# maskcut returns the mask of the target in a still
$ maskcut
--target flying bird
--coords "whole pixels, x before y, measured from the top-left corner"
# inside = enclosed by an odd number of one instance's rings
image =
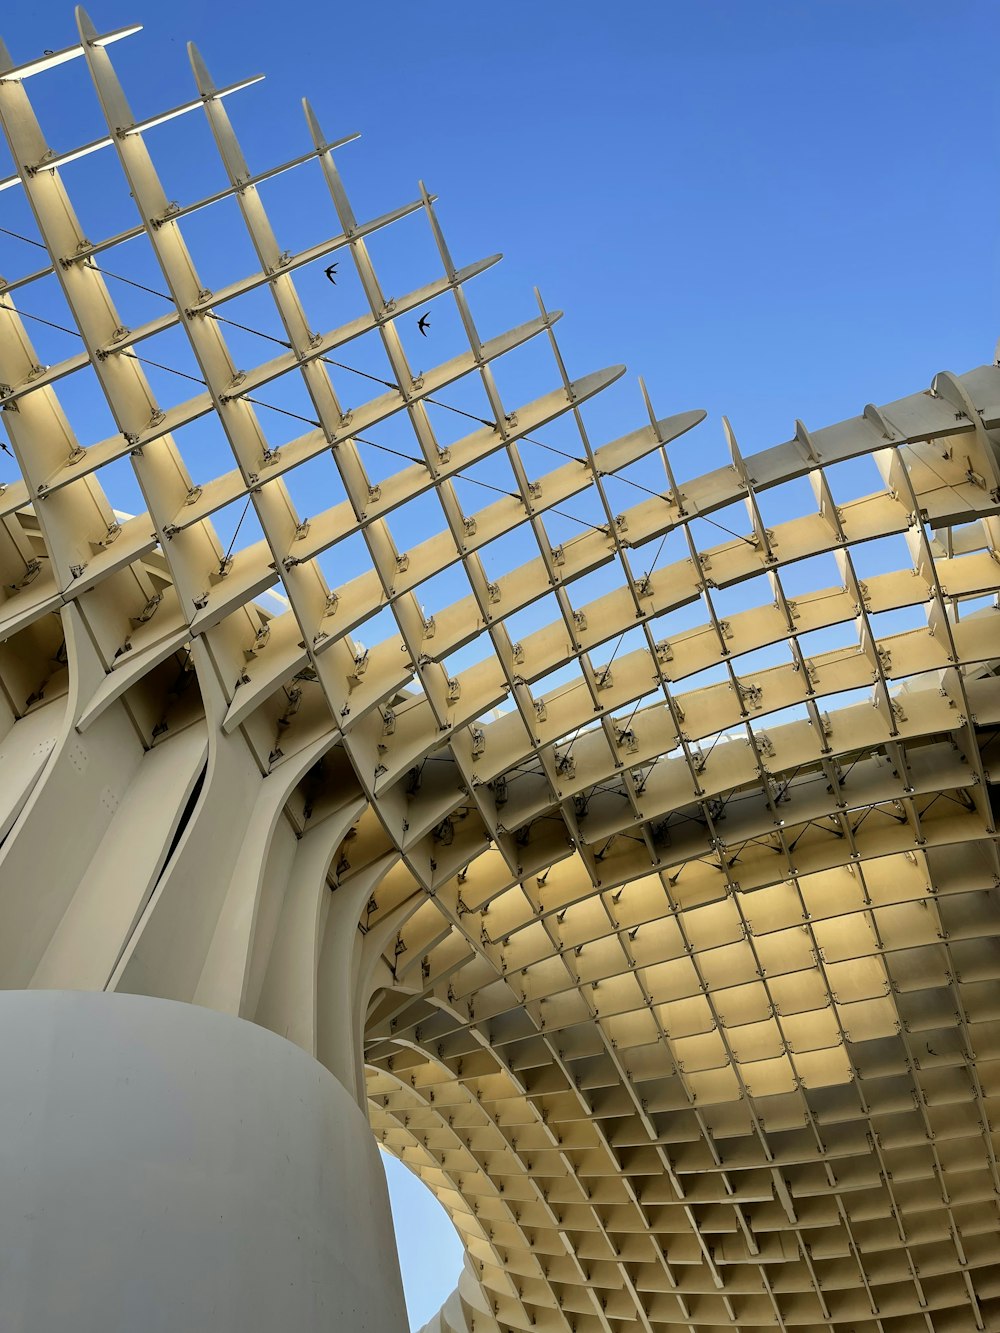
[[[429,315],[425,314],[418,320],[418,328],[422,335],[426,337],[427,336],[427,328],[429,325]]]
[[[13,457],[12,453],[7,444],[0,440],[0,449],[6,454],[11,457]]]
[[[324,272],[330,282],[337,286],[335,274],[338,268],[338,263],[334,262],[325,268]]]

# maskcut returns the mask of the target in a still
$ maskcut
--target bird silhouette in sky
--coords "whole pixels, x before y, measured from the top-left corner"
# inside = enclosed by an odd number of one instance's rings
[[[429,324],[429,315],[425,314],[418,320],[418,329],[424,337],[428,336],[427,331]]]
[[[338,268],[338,262],[333,262],[325,268],[324,272],[329,281],[334,285],[337,285],[335,276]]]
[[[2,452],[10,457],[13,457],[11,451],[6,443],[0,440],[0,449]]]

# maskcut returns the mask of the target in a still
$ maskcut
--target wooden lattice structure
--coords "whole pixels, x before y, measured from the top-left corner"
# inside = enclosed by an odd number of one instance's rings
[[[959,1333],[1000,1328],[1000,874],[995,817],[1000,751],[1000,367],[937,376],[931,388],[745,457],[726,423],[730,464],[679,483],[674,446],[705,414],[657,416],[647,398],[620,439],[592,441],[582,405],[621,377],[621,367],[569,379],[548,313],[483,341],[464,289],[497,258],[456,268],[425,190],[411,204],[359,224],[314,112],[300,157],[256,173],[243,160],[222,97],[195,52],[193,100],[137,122],[114,72],[104,37],[80,14],[80,43],[20,66],[0,47],[0,115],[14,164],[0,186],[28,200],[41,264],[0,286],[0,406],[19,473],[0,494],[0,986],[131,990],[219,1008],[272,1028],[313,1053],[368,1104],[375,1132],[445,1203],[468,1248],[462,1283],[432,1328],[607,1333],[773,1328],[863,1333]],[[180,204],[168,198],[150,156],[160,124],[191,110],[208,117],[226,180],[215,194]],[[48,145],[28,90],[73,59],[87,66],[107,127],[96,142]],[[294,167],[322,177],[335,232],[293,253],[283,249],[261,201],[272,179]],[[96,152],[118,160],[137,218],[126,230],[89,240],[74,212],[72,162]],[[239,211],[255,256],[253,272],[213,291],[184,240],[195,214],[219,206]],[[370,256],[378,235],[409,220],[429,224],[441,267],[407,296],[388,297]],[[298,284],[332,262],[355,274],[363,305],[327,331],[311,327]],[[160,313],[131,328],[117,305],[116,256],[139,249],[157,263]],[[516,406],[500,398],[498,363],[534,339],[551,349],[548,391]],[[453,305],[466,346],[430,371],[413,365],[415,317]],[[62,299],[79,350],[47,365],[35,349],[38,291]],[[81,375],[98,385],[116,426],[103,440],[78,433],[61,401]],[[242,370],[230,340],[256,332],[242,302],[269,298],[281,327]],[[369,343],[383,354],[389,378],[363,372],[365,400],[350,408],[335,385]],[[115,466],[131,466],[149,510],[132,518],[113,509]],[[842,500],[835,479],[852,459],[866,462],[878,489]],[[188,440],[207,421],[230,461],[214,476]],[[234,507],[261,537],[239,548],[218,536]],[[451,395],[472,381],[487,408],[446,417]],[[562,539],[553,528],[580,496],[590,516]],[[154,379],[182,343],[197,370]],[[362,572],[340,578],[349,543],[365,552]],[[322,458],[330,485],[297,483]],[[292,385],[304,412],[269,403]],[[460,594],[428,602],[446,573]]]

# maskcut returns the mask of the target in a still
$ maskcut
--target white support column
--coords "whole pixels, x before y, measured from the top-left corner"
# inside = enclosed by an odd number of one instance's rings
[[[271,1333],[282,1328],[299,1333],[404,1333],[407,1325],[383,1170],[364,1112],[333,1076],[297,1047],[257,1025],[195,1006],[138,996],[48,991],[0,993],[0,1123],[0,1326],[8,1333],[181,1333]]]

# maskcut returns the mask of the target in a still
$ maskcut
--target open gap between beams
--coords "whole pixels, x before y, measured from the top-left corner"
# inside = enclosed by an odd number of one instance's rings
[[[355,580],[373,572],[373,564],[370,551],[361,532],[352,532],[337,539],[336,543],[317,557],[317,564],[324,574],[331,589],[338,590]]]
[[[838,592],[843,589],[844,583],[836,560],[832,552],[820,552],[782,566],[780,574],[781,584],[787,598],[793,600],[799,597],[813,598],[817,594],[828,591]]]
[[[261,261],[255,250],[251,236],[243,220],[239,200],[233,195],[217,200],[214,205],[185,215],[183,219],[183,240],[202,288],[214,292],[222,290],[260,269]],[[214,180],[205,183],[208,187],[195,193],[185,182],[185,195],[190,198],[206,197],[227,186],[227,182],[221,172]],[[235,300],[247,302],[246,294]]]
[[[988,594],[972,595],[953,599],[957,606],[957,615],[959,619],[966,619],[973,615],[989,614],[998,610],[998,601],[1000,594],[992,593]]]
[[[755,493],[757,505],[766,526],[773,528],[797,519],[814,515],[817,511],[816,499],[808,478],[800,477],[782,481],[776,486],[765,488]]]
[[[220,558],[223,565],[230,559],[238,558],[241,552],[264,540],[264,534],[249,496],[213,512],[212,525],[221,548]]]
[[[604,508],[594,486],[590,485],[557,506],[545,509],[542,520],[550,547],[556,549],[588,532],[598,532],[609,537],[609,530]],[[545,503],[545,494],[543,489],[540,503]]]
[[[436,614],[440,614],[456,603],[472,595],[472,587],[460,561],[456,561],[419,583],[414,590],[426,624],[433,620]],[[432,636],[427,647],[429,651],[435,647]]]
[[[775,729],[796,722],[807,722],[811,719],[807,708],[804,702],[797,702],[769,712],[764,711],[756,713],[747,721],[755,737],[759,737],[763,733],[769,734]],[[766,751],[766,745],[762,748]]]
[[[927,603],[922,602],[915,605],[878,612],[869,613],[868,620],[874,638],[881,644],[883,640],[915,631],[928,631]],[[886,647],[891,651],[891,643],[886,643]]]
[[[825,465],[823,469],[824,476],[835,504],[842,506],[852,501],[886,491],[885,483],[872,454],[865,453],[844,461]]]
[[[428,276],[443,273],[442,261],[426,209],[421,209],[393,226],[380,229],[365,239],[365,246],[381,290],[388,300],[424,286]],[[406,331],[407,341],[418,347],[433,338],[447,344],[455,343],[466,349],[468,344],[455,302],[434,303],[427,338],[416,331],[416,321],[422,311],[413,311],[412,324]]]
[[[441,664],[449,678],[453,678],[475,666],[488,662],[495,665],[497,677],[501,674],[492,642],[486,632],[477,636],[468,644],[441,660]],[[491,707],[491,714],[497,710]]]
[[[734,541],[756,548],[752,524],[743,504],[734,503],[714,512],[710,515],[701,515],[690,519],[688,524],[695,547],[703,554],[717,547],[729,545]]]
[[[302,462],[282,474],[282,479],[292,503],[304,524],[319,516],[348,503],[347,493],[332,454],[328,449]],[[340,540],[339,532],[335,537],[335,542]]]
[[[898,571],[909,572],[914,562],[906,538],[902,534],[895,533],[854,543],[850,547],[851,560],[857,577],[862,580],[874,577],[888,575]]]
[[[27,321],[27,332],[40,365],[45,367],[54,366],[71,359],[79,351],[83,336],[67,322],[71,317],[59,291],[50,285],[45,289],[44,296],[51,298],[47,303],[43,298],[33,311],[26,311],[0,293],[0,308],[13,313],[16,319]],[[68,337],[74,340],[72,345],[65,342]],[[44,309],[46,313],[39,313],[39,309]]]
[[[787,640],[783,639],[777,641],[735,656],[731,660],[733,669],[738,677],[742,679],[777,667],[792,666],[795,661]]]
[[[104,496],[107,503],[113,506],[117,521],[122,522],[121,513],[131,516],[142,514],[146,506],[146,500],[139,485],[131,459],[127,455],[110,462],[98,469],[93,475]],[[153,532],[152,521],[148,531]]]
[[[81,261],[81,267],[100,274],[105,279],[121,324],[128,328],[139,328],[176,309],[173,299],[166,290],[163,273],[150,246],[125,246],[115,253],[113,267],[92,256]]]
[[[557,366],[551,357],[534,344],[539,340],[533,339],[514,348],[491,364],[490,371],[505,410],[509,412],[520,403],[531,402],[546,395],[561,382]],[[514,323],[527,323],[536,312],[526,309]],[[578,452],[583,453],[582,444]]]
[[[771,583],[765,574],[761,573],[735,584],[711,590],[712,605],[719,619],[727,619],[738,614],[771,607],[776,599]]]
[[[432,488],[408,500],[393,510],[386,520],[399,554],[416,553],[427,543],[432,543],[431,549],[437,549],[439,536],[447,531],[447,522],[438,491]],[[444,554],[449,564],[460,558],[456,545],[449,538],[444,545]],[[402,574],[407,581],[416,577],[416,565],[413,561]],[[419,589],[424,583],[419,582],[414,585]],[[430,574],[438,572],[435,568]]]

